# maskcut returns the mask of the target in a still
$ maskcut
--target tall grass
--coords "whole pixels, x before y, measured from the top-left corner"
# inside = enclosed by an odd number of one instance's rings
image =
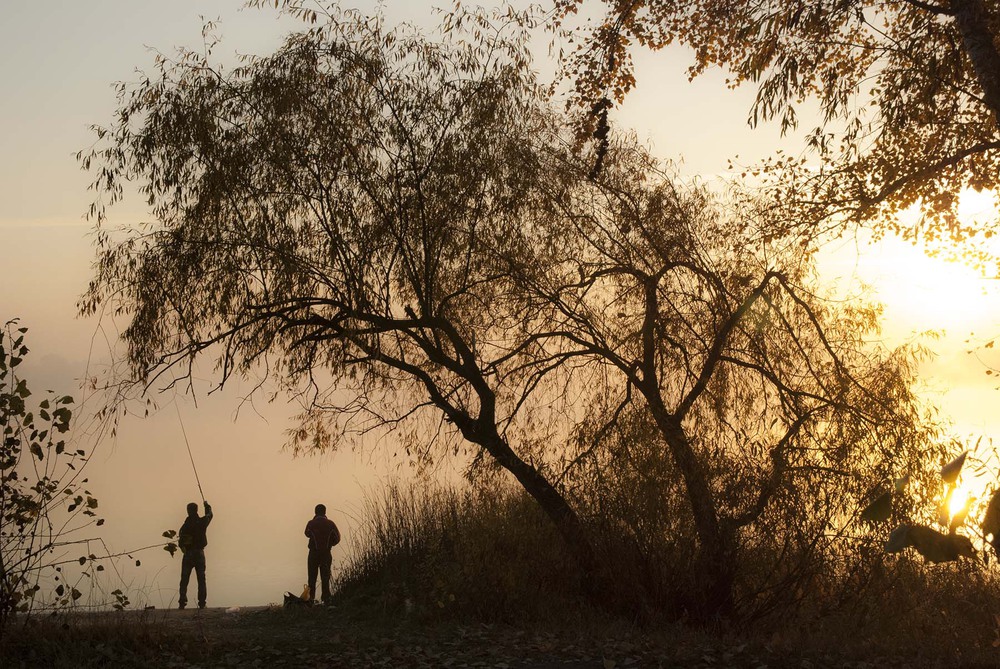
[[[466,618],[487,621],[549,619],[582,606],[584,589],[576,569],[548,519],[540,511],[536,503],[521,492],[498,484],[478,490],[391,484],[366,499],[361,539],[342,567],[335,584],[339,598],[368,613],[421,617]]]

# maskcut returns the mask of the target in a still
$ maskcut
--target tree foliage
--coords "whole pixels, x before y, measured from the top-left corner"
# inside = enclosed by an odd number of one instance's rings
[[[119,123],[97,131],[109,144],[80,159],[97,172],[97,189],[114,201],[121,196],[123,180],[137,178],[152,207],[157,222],[121,237],[99,228],[97,275],[81,307],[88,314],[107,304],[130,319],[124,334],[135,379],[146,383],[216,345],[220,385],[232,374],[267,370],[283,387],[302,394],[306,410],[291,442],[296,448],[327,449],[374,428],[401,425],[408,417],[433,415],[440,424],[407,443],[428,461],[457,447],[450,425],[470,444],[511,472],[554,518],[585,564],[591,561],[574,512],[515,443],[514,416],[532,388],[517,341],[537,323],[513,292],[506,259],[522,257],[532,242],[530,222],[546,192],[563,188],[539,163],[547,149],[560,147],[557,134],[540,103],[543,92],[526,66],[529,17],[510,12],[493,23],[483,14],[455,14],[454,32],[434,42],[407,28],[386,29],[380,19],[332,10],[317,26],[290,36],[278,52],[224,73],[210,62],[210,53],[182,52],[176,61],[157,59],[158,75],[131,89],[122,87]],[[311,9],[301,15],[312,24]]]
[[[995,189],[1000,168],[1000,50],[1000,9],[985,0],[919,0],[757,3],[740,0],[699,0],[692,2],[604,0],[608,12],[568,65],[578,103],[588,108],[605,100],[620,102],[635,84],[631,48],[659,49],[676,42],[688,46],[695,55],[688,74],[694,77],[717,65],[730,73],[729,86],[756,85],[757,97],[749,113],[749,124],[774,120],[786,131],[799,125],[798,110],[806,100],[818,101],[821,114],[807,136],[812,154],[802,159],[777,158],[767,162],[775,205],[797,204],[791,213],[807,223],[834,215],[873,220],[877,231],[896,231],[909,238],[955,241],[995,234],[996,219],[970,225],[957,221],[958,196],[963,189]],[[919,225],[906,229],[896,214],[917,203],[923,216]],[[589,2],[582,0],[555,0],[564,22]]]

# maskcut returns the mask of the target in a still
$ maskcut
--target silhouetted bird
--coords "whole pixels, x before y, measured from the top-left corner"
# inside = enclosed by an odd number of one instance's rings
[[[892,508],[892,491],[886,491],[874,499],[860,514],[861,519],[868,522],[883,522],[889,519]]]
[[[955,484],[960,474],[967,455],[967,450],[953,460],[945,465],[941,469],[941,477],[944,482],[948,484]]]
[[[975,557],[975,550],[969,538],[955,534],[943,534],[929,527],[915,524],[902,524],[892,531],[885,545],[885,551],[890,552],[899,552],[908,547],[912,547],[926,560],[933,563],[956,561],[960,557]]]

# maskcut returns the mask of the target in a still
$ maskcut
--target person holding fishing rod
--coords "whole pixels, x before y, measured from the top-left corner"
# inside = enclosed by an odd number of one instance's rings
[[[178,536],[178,546],[183,554],[181,568],[181,577],[179,589],[178,609],[185,609],[187,602],[187,590],[192,569],[196,572],[197,584],[198,608],[203,609],[206,605],[207,590],[206,579],[206,561],[204,549],[207,545],[207,527],[213,518],[212,509],[208,502],[203,500],[205,516],[198,516],[198,503],[192,502],[187,505],[187,517],[180,529]]]
[[[187,505],[187,516],[178,533],[178,547],[182,553],[181,576],[179,588],[178,609],[185,609],[187,602],[187,590],[192,569],[196,572],[198,592],[198,609],[205,609],[207,594],[206,573],[206,560],[204,550],[207,546],[207,528],[213,518],[213,512],[210,505],[205,499],[186,432],[178,409],[177,414],[189,455],[204,508],[204,516],[198,516],[198,503],[192,502]]]

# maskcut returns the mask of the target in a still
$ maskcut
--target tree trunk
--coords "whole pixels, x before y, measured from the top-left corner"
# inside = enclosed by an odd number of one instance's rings
[[[700,463],[679,420],[668,412],[658,398],[648,398],[652,414],[667,444],[674,462],[681,474],[689,500],[700,545],[698,555],[697,578],[703,579],[696,591],[695,615],[704,620],[733,614],[734,605],[735,555],[733,542],[720,523],[714,495]]]
[[[506,470],[512,474],[528,494],[532,496],[550,519],[566,543],[569,551],[581,570],[585,586],[591,595],[605,596],[612,593],[610,581],[598,567],[595,551],[577,514],[564,497],[541,472],[518,456],[498,431],[496,421],[496,396],[477,364],[472,349],[448,323],[441,323],[442,327],[465,362],[455,371],[469,382],[479,399],[480,411],[477,417],[453,406],[438,392],[428,384],[431,394],[431,401],[443,411],[448,418],[460,431],[465,439],[482,447]],[[431,359],[447,360],[447,356],[433,347],[428,352]]]
[[[1000,126],[1000,57],[995,38],[990,29],[989,15],[983,0],[951,0],[951,7],[956,25],[962,37],[964,49],[972,64],[977,80],[983,91],[984,102],[992,109],[995,118]]]
[[[506,470],[511,473],[529,495],[535,500],[550,519],[566,543],[570,554],[579,566],[590,595],[599,597],[603,603],[607,603],[606,596],[614,591],[610,587],[610,581],[599,567],[594,548],[577,514],[562,495],[542,473],[519,457],[498,432],[494,423],[481,417],[476,419],[466,415],[453,414],[452,418],[466,439],[481,446]],[[487,403],[488,410],[484,411],[488,418],[492,416],[492,405]]]
[[[502,467],[512,474],[528,494],[532,496],[556,526],[557,530],[566,542],[572,555],[579,565],[588,582],[599,580],[597,560],[591,543],[577,514],[558,490],[534,467],[520,458],[499,434],[495,434],[487,436],[480,442]]]

